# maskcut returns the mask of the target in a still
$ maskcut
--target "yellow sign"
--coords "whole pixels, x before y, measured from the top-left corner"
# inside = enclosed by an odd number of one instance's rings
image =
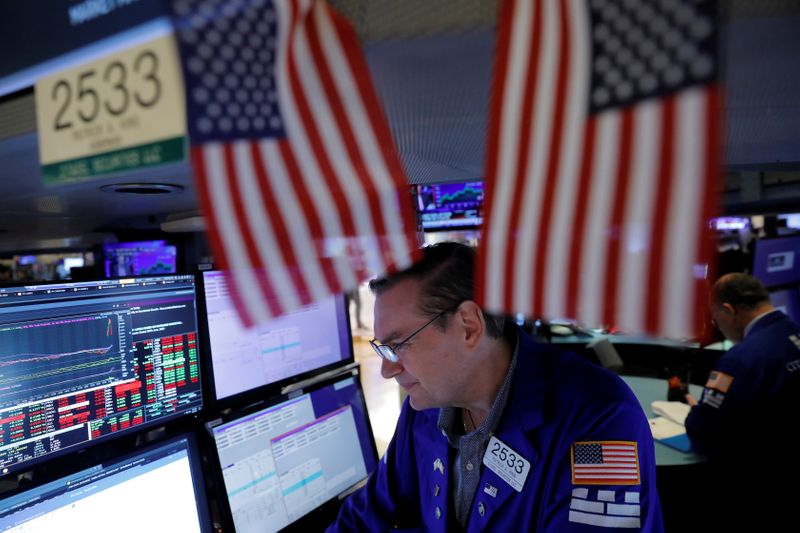
[[[35,87],[35,94],[41,163],[44,167],[45,181],[52,184],[80,180],[86,177],[168,162],[185,157],[185,142],[186,126],[184,92],[179,59],[174,37],[170,35],[123,51],[103,59],[72,68],[39,80]]]

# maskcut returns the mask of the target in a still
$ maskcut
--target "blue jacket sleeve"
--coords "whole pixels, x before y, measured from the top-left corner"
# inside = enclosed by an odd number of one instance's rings
[[[586,425],[576,442],[568,443],[558,451],[560,455],[552,458],[559,465],[554,470],[546,500],[547,509],[538,530],[552,533],[575,532],[621,531],[664,532],[660,503],[657,495],[655,450],[652,435],[644,413],[635,399],[626,399],[615,403],[596,415],[593,421],[581,421],[580,425]],[[635,453],[638,466],[638,480],[628,472],[629,481],[575,478],[575,467],[589,450],[602,450],[603,458],[595,456],[588,462],[609,460],[606,456],[615,453],[614,449],[620,449],[630,457]]]
[[[703,453],[713,453],[724,448],[724,443],[733,436],[727,434],[737,426],[735,419],[746,407],[751,387],[751,380],[746,379],[747,372],[735,358],[726,357],[719,360],[712,371],[698,404],[692,408],[685,422],[686,429],[694,450]],[[718,376],[715,380],[715,372]]]
[[[328,532],[346,532],[385,531],[391,529],[410,531],[423,531],[419,506],[417,472],[413,439],[411,430],[416,413],[411,409],[407,400],[403,407],[394,436],[386,453],[370,476],[365,486],[353,494],[344,502],[336,521],[328,528]]]

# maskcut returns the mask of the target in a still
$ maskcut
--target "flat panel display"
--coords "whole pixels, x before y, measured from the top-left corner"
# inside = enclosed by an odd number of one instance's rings
[[[21,286],[0,288],[0,473],[4,474],[82,447],[118,433],[131,431],[181,415],[200,411],[202,403],[198,350],[194,277],[189,275]]]
[[[175,246],[169,245],[163,240],[145,241],[103,244],[103,249],[105,272],[107,277],[112,277],[136,275],[144,275],[167,274],[176,272],[176,263],[177,251]]]
[[[220,400],[346,361],[352,361],[352,340],[344,298],[340,295],[328,298],[295,312],[248,329],[240,322],[227,286],[225,275],[220,271],[203,272],[205,310],[207,319],[210,354],[216,400]]]
[[[442,230],[475,227],[482,225],[484,191],[483,182],[437,184],[431,185],[420,185],[417,190],[417,205],[423,229],[428,230]]]
[[[112,460],[4,498],[0,506],[0,532],[51,533],[55,531],[91,533],[133,533],[167,531],[194,533],[211,532],[203,483],[202,468],[193,439],[184,436],[179,438],[147,448],[129,456]]]
[[[357,377],[349,376],[302,395],[266,406],[258,410],[223,423],[211,429],[215,444],[231,514],[237,533],[248,533],[276,531],[289,525],[347,490],[365,478],[376,466],[377,456],[362,391]]]
[[[800,284],[800,235],[795,235],[775,238],[763,239],[756,241],[755,252],[753,263],[753,275],[757,278],[767,287],[774,287],[782,285]]]

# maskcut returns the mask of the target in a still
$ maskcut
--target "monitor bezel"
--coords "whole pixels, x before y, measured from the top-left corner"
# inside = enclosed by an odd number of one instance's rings
[[[213,358],[206,302],[205,283],[205,273],[221,272],[215,268],[196,272],[196,285],[198,289],[197,305],[199,320],[199,334],[201,338],[200,346],[201,372],[205,372],[202,382],[208,384],[204,389],[204,405],[209,413],[219,414],[228,409],[242,407],[269,397],[279,396],[284,387],[304,380],[324,372],[353,363],[355,359],[348,300],[344,294],[338,294],[334,296],[344,318],[344,326],[348,334],[347,347],[348,352],[344,359],[266,384],[218,399],[214,373]]]
[[[48,463],[65,456],[69,456],[127,436],[145,432],[181,419],[197,419],[206,409],[206,386],[204,382],[204,362],[202,356],[202,326],[198,306],[199,295],[197,281],[197,277],[192,274],[180,273],[164,274],[120,277],[111,279],[102,277],[91,280],[70,281],[66,280],[26,282],[16,282],[12,284],[0,286],[0,290],[4,291],[20,287],[37,287],[60,286],[78,284],[109,283],[127,279],[152,279],[175,278],[179,277],[194,281],[195,322],[196,326],[198,351],[199,381],[201,402],[196,410],[188,412],[177,412],[149,422],[144,422],[140,425],[132,426],[104,436],[67,447],[27,461],[8,466],[8,471],[4,473],[0,469],[0,480],[7,479],[16,473],[30,471],[42,464]]]
[[[207,458],[219,505],[220,518],[225,531],[235,531],[232,513],[226,493],[221,464],[217,451],[213,432],[214,428],[226,423],[237,420],[281,403],[332,385],[347,378],[353,378],[365,408],[366,418],[366,426],[370,448],[367,452],[371,454],[375,468],[378,464],[379,458],[365,393],[361,380],[360,367],[355,367],[330,378],[322,380],[306,387],[285,395],[277,394],[237,409],[229,409],[216,418],[208,422],[203,433],[204,447],[208,451]],[[366,477],[286,526],[282,531],[313,531],[325,529],[336,517],[342,502],[347,496],[364,484],[373,471],[368,469]]]

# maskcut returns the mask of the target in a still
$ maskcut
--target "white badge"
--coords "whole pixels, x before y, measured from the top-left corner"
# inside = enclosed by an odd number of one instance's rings
[[[483,459],[483,464],[500,477],[518,492],[522,492],[521,491],[530,469],[530,462],[513,450],[497,438],[493,436],[490,440]]]

